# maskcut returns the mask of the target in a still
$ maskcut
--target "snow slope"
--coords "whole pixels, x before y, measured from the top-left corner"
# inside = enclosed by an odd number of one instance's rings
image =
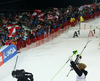
[[[19,53],[7,62],[0,67],[0,81],[17,81],[15,77],[14,79],[11,75],[11,72],[14,68],[15,61],[18,54],[18,63],[16,68],[19,69],[25,69],[25,71],[33,73],[34,77],[34,81],[51,81],[51,80],[60,69],[65,63],[72,54],[73,54],[72,51],[77,50],[78,50],[78,54],[79,52],[80,54],[88,40],[92,40],[91,41],[87,46],[83,53],[82,54],[82,58],[81,62],[86,64],[87,66],[86,71],[87,69],[88,73],[86,80],[89,81],[100,81],[99,74],[100,76],[100,65],[99,61],[100,57],[100,49],[99,45],[100,39],[98,38],[93,37],[89,38],[68,38],[68,33],[67,35],[68,30],[62,34],[56,38],[47,43],[44,44],[38,47],[30,49],[26,51]],[[75,81],[76,79],[76,73],[73,71],[70,73],[68,77],[66,77],[70,69],[70,63],[68,62],[65,66],[52,81]],[[100,25],[99,20],[100,22],[100,18],[98,18],[96,19],[91,21],[87,23]],[[79,28],[77,27],[73,27],[75,28],[70,28],[69,30]],[[73,59],[74,60],[76,56],[74,56]]]

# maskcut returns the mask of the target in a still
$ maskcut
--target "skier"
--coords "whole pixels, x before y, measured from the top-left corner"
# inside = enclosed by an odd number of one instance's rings
[[[20,70],[12,71],[12,76],[15,78],[17,78],[17,81],[34,81],[32,73],[25,72],[25,70],[23,69]]]
[[[87,67],[84,63],[81,63],[77,62],[77,63],[72,60],[72,57],[70,57],[71,68],[72,67],[73,68],[77,75],[76,80],[77,81],[87,81],[85,80],[88,73],[89,72],[84,69]]]

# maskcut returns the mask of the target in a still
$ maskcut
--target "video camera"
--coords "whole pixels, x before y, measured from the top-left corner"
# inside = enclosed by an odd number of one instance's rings
[[[29,81],[33,81],[34,79],[33,78],[33,74],[31,73],[25,72],[24,69],[20,69],[22,70],[18,70],[12,71],[12,75],[13,77],[18,79],[19,78],[27,78],[28,80]]]

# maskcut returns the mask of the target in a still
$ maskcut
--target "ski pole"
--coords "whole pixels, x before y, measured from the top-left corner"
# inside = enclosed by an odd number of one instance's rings
[[[18,61],[18,57],[17,55],[16,60],[14,67],[14,71],[16,69],[17,61]]]
[[[74,68],[71,68],[67,75],[67,78],[68,76],[73,69]]]
[[[80,54],[81,56],[84,50],[87,46],[88,44],[91,40],[87,41],[87,42]]]
[[[67,60],[67,61],[60,69],[51,80],[52,81],[57,75],[64,67],[68,62],[70,59]],[[76,49],[74,52],[73,50],[73,55],[71,57],[78,53],[78,51]]]
[[[87,46],[88,44],[91,40],[87,41],[87,42],[83,49],[79,55],[79,57],[81,56],[84,50]],[[67,75],[67,78],[68,76],[73,69],[71,68]],[[78,58],[76,60],[77,62],[79,58]]]

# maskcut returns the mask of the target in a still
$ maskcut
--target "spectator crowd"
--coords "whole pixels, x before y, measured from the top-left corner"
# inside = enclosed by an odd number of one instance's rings
[[[25,41],[25,40],[37,37],[39,39],[41,39],[41,35],[42,37],[46,37],[46,36],[51,34],[56,31],[54,30],[60,26],[62,26],[63,29],[63,24],[68,21],[70,21],[70,23],[68,23],[72,26],[75,26],[77,21],[81,22],[84,22],[85,16],[85,15],[89,14],[88,15],[94,14],[93,13],[98,11],[99,13],[97,14],[100,14],[100,3],[96,3],[98,4],[93,4],[83,5],[79,7],[76,8],[76,7],[69,6],[68,8],[59,8],[61,9],[55,8],[46,10],[42,10],[36,9],[32,12],[33,11],[27,12],[18,12],[18,11],[6,13],[0,13],[0,47],[2,47],[4,45],[9,45],[11,44],[16,45],[21,38],[21,41]]]

